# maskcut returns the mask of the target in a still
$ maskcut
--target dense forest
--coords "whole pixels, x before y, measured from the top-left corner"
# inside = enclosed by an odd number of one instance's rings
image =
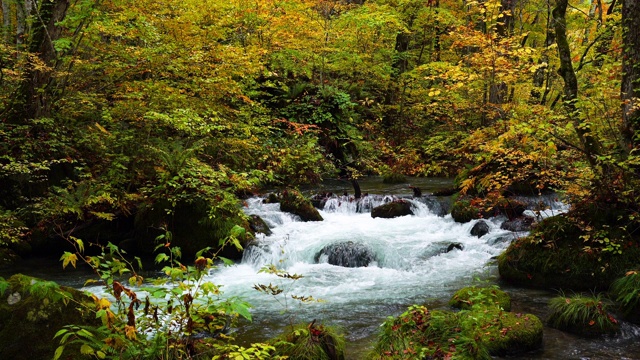
[[[501,261],[501,273],[529,265],[515,263],[525,248],[558,249],[560,235],[574,238],[569,251],[578,258],[595,258],[587,271],[621,276],[632,268],[616,268],[640,248],[640,4],[637,0],[587,1],[492,0],[478,1],[420,0],[136,0],[3,0],[0,48],[0,266],[5,267],[33,255],[63,256],[64,266],[82,261],[99,268],[107,262],[115,274],[125,262],[114,264],[111,255],[98,264],[99,253],[123,251],[140,256],[153,254],[156,240],[181,247],[184,261],[200,272],[214,264],[198,250],[210,247],[215,256],[236,257],[248,235],[248,220],[241,207],[243,199],[271,188],[295,188],[335,178],[350,181],[358,194],[358,179],[371,175],[455,178],[456,203],[472,206],[471,219],[502,205],[511,195],[555,192],[573,207],[570,215],[533,235],[527,244],[512,250]],[[107,345],[117,349],[134,342],[133,301],[121,327],[113,325],[107,305],[100,310],[107,328],[120,335],[103,335]],[[218,354],[250,354],[257,358],[270,358],[270,346],[239,350],[227,344]],[[78,329],[68,332],[85,341],[82,352],[99,358],[109,355]],[[556,286],[544,273],[535,286]],[[113,285],[118,300],[131,290]],[[611,284],[608,277],[592,281],[601,288]],[[231,311],[248,314],[238,302]],[[180,348],[185,358],[195,350]]]

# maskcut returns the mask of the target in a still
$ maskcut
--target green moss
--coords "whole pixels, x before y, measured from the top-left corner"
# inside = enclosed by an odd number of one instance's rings
[[[619,329],[619,325],[617,321],[608,311],[608,304],[602,300],[599,296],[588,296],[577,295],[570,297],[561,296],[552,299],[549,304],[551,311],[548,320],[548,324],[552,327],[583,336],[592,337],[602,335],[616,333]]]
[[[99,325],[92,310],[94,306],[93,300],[88,296],[76,290],[53,283],[22,275],[15,275],[8,279],[9,287],[0,297],[0,359],[6,359],[27,360],[52,358],[59,341],[53,339],[54,334],[64,326],[69,324],[86,325],[90,324]]]
[[[306,198],[297,190],[288,190],[283,192],[280,201],[280,210],[282,211],[291,213],[299,216],[302,221],[323,221],[322,217],[316,208],[312,204],[310,200]]]
[[[541,347],[543,339],[543,325],[540,319],[534,315],[530,314],[519,314],[508,312],[504,312],[494,309],[487,309],[485,310],[477,310],[468,314],[461,314],[458,316],[473,317],[481,319],[474,328],[475,335],[481,339],[481,343],[492,356],[498,356],[511,355],[531,351]]]
[[[285,356],[289,359],[294,360],[344,360],[344,351],[345,343],[344,336],[335,328],[328,326],[315,324],[315,320],[312,324],[301,324],[296,326],[291,330],[271,341],[276,349],[274,356]]]
[[[452,204],[451,211],[451,215],[453,219],[457,222],[462,223],[466,223],[472,220],[481,218],[481,213],[479,209],[471,205],[471,202],[468,200],[457,200]]]
[[[620,254],[598,248],[585,249],[585,241],[579,237],[583,234],[570,218],[563,216],[557,216],[546,219],[537,226],[528,237],[518,239],[510,244],[506,251],[498,257],[498,265],[500,274],[503,280],[521,286],[583,290],[598,288],[605,289],[616,279],[624,275],[626,271],[634,266],[640,256],[640,248],[636,245],[625,248]]]
[[[452,297],[449,302],[449,305],[455,308],[467,310],[476,307],[495,307],[509,312],[511,308],[511,299],[509,295],[503,291],[495,287],[466,287],[457,291]]]

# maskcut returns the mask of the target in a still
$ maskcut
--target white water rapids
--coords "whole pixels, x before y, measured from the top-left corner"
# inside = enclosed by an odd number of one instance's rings
[[[324,222],[300,222],[295,216],[279,211],[279,204],[263,204],[261,198],[249,199],[245,212],[263,217],[274,233],[269,237],[259,234],[255,245],[248,248],[240,264],[215,270],[207,280],[222,285],[225,296],[238,296],[252,304],[256,327],[269,331],[262,335],[267,338],[279,330],[277,325],[284,327],[292,316],[294,322],[317,320],[342,326],[351,341],[374,334],[386,316],[395,315],[409,304],[446,301],[459,288],[473,283],[475,277],[486,278],[492,258],[500,253],[514,236],[511,232],[500,229],[498,221],[488,221],[491,232],[480,238],[469,234],[476,221],[460,225],[449,216],[435,215],[423,201],[411,200],[414,215],[389,219],[371,218],[370,208],[391,200],[390,196],[370,196],[358,205],[344,197],[330,199],[321,212]],[[316,254],[325,246],[349,241],[365,245],[373,251],[377,261],[366,267],[351,268],[329,265],[322,256],[316,264]],[[271,264],[291,274],[296,273],[305,277],[296,281],[258,272],[261,268]],[[254,284],[275,284],[286,291],[275,298],[253,289]],[[290,296],[311,296],[324,302],[301,304]],[[454,249],[447,253],[443,252],[451,242],[461,244],[464,250]],[[431,198],[432,208],[439,204]],[[364,208],[364,212],[357,212],[358,208]]]

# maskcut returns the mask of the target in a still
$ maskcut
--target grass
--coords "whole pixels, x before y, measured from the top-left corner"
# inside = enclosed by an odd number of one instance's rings
[[[551,311],[548,320],[549,326],[565,331],[584,336],[595,336],[613,333],[619,329],[619,325],[616,319],[608,312],[609,304],[599,295],[588,296],[577,294],[568,298],[564,295],[551,299],[549,303]]]

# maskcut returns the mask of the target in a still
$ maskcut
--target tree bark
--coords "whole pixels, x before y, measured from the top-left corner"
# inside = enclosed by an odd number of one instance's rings
[[[28,42],[28,51],[37,55],[42,63],[48,66],[48,68],[35,68],[31,67],[26,71],[26,75],[9,116],[14,123],[23,123],[28,120],[50,115],[51,106],[51,93],[48,88],[50,84],[58,55],[54,47],[54,41],[60,38],[63,30],[59,24],[65,17],[69,4],[69,0],[56,0],[54,1],[43,1],[39,8],[34,8],[34,19]]]
[[[624,48],[622,69],[623,73],[621,88],[621,98],[623,102],[623,133],[627,147],[627,152],[638,146],[638,140],[635,136],[640,126],[640,32],[640,0],[623,0],[622,7],[623,45]]]
[[[580,120],[576,103],[578,96],[578,87],[577,78],[573,67],[570,48],[567,37],[566,17],[566,11],[569,0],[557,0],[556,5],[552,12],[556,41],[560,62],[559,75],[564,79],[563,99],[565,108],[568,113],[570,119],[574,122],[575,126],[576,132],[582,144],[584,153],[588,161],[595,170],[597,164],[595,156],[600,153],[599,149],[599,145],[591,135],[588,128]]]

